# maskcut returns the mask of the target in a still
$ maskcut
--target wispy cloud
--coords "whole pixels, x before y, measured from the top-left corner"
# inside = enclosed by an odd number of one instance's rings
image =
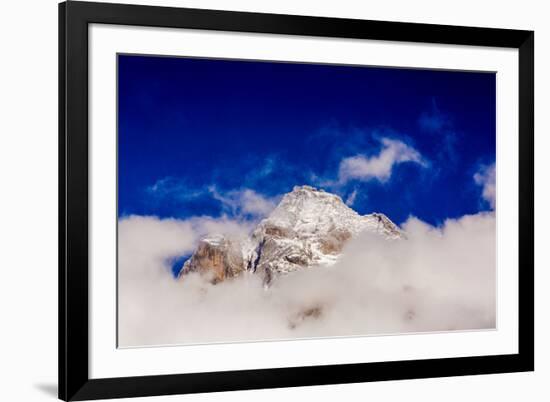
[[[431,110],[423,113],[421,115],[418,122],[421,129],[430,132],[437,132],[441,131],[444,127],[450,124],[450,118],[439,110],[435,101],[433,101]]]
[[[357,189],[354,189],[346,198],[346,202],[345,200],[346,205],[351,206],[353,205],[357,197],[358,192]]]
[[[214,185],[208,187],[208,190],[213,198],[217,200],[234,215],[250,215],[256,217],[263,217],[269,214],[276,206],[276,197],[271,198],[260,194],[253,190],[248,188],[230,191],[225,193],[220,192]]]
[[[490,165],[482,165],[479,169],[474,175],[474,179],[477,184],[482,187],[482,196],[485,201],[489,203],[490,207],[493,209],[495,208],[496,200],[496,172],[495,165],[494,163]]]
[[[222,190],[213,184],[199,188],[190,187],[185,180],[172,177],[166,177],[156,181],[153,185],[146,187],[146,193],[157,201],[163,202],[168,198],[178,203],[185,204],[199,200],[210,199],[217,201],[221,204],[222,211],[230,216],[237,217],[247,216],[251,218],[261,218],[269,214],[275,207],[279,197],[271,197],[263,195],[252,189],[246,188],[226,190]]]
[[[432,137],[436,142],[438,150],[436,152],[438,159],[445,161],[446,166],[454,166],[457,162],[458,154],[455,150],[455,146],[458,140],[457,134],[451,116],[441,111],[434,98],[430,109],[421,114],[418,120],[418,125],[422,131],[432,136]]]
[[[396,166],[408,162],[424,167],[430,166],[427,160],[414,148],[397,137],[379,136],[379,133],[353,132],[353,136],[361,137],[363,142],[355,141],[355,147],[335,150],[328,157],[331,161],[324,170],[320,171],[300,169],[297,165],[284,160],[280,155],[269,155],[255,158],[256,168],[250,167],[249,172],[243,175],[241,186],[229,188],[222,178],[213,178],[209,185],[194,188],[184,180],[173,177],[166,177],[158,180],[146,189],[148,194],[159,202],[164,202],[168,199],[180,206],[202,202],[219,203],[219,212],[235,217],[244,217],[248,219],[256,219],[265,217],[274,209],[282,193],[289,191],[295,184],[308,184],[326,188],[341,195],[349,206],[353,206],[359,198],[364,198],[360,183],[366,183],[372,181],[385,182],[390,179]]]
[[[416,163],[423,167],[427,167],[427,163],[419,152],[410,146],[401,141],[384,137],[380,141],[382,145],[380,152],[376,155],[368,156],[361,154],[345,158],[340,162],[338,174],[338,184],[344,184],[353,180],[364,181],[377,180],[383,182],[388,180],[391,176],[393,168],[400,163],[411,162]]]
[[[150,186],[146,187],[146,192],[150,195],[159,198],[173,197],[181,201],[195,199],[204,195],[206,191],[189,186],[184,180],[169,176],[160,179]]]
[[[257,169],[253,169],[245,176],[245,182],[250,183],[248,184],[253,184],[268,177],[278,169],[277,163],[278,159],[275,155],[269,155],[262,160],[260,165]]]

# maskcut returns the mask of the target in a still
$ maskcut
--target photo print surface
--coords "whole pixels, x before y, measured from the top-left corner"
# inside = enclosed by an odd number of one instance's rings
[[[494,73],[339,65],[132,55],[118,55],[118,262],[118,347],[129,347],[278,340],[495,329],[496,325],[496,80]]]

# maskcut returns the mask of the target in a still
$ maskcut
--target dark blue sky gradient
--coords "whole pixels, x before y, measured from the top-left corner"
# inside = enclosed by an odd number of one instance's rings
[[[474,183],[473,176],[481,164],[494,163],[495,156],[495,74],[325,65],[119,55],[118,64],[118,95],[119,217],[133,214],[183,218],[203,215],[218,216],[229,211],[207,190],[214,187],[221,194],[248,187],[269,198],[290,191],[294,185],[308,184],[320,187],[322,183],[336,178],[340,161],[344,158],[360,154],[368,157],[380,153],[380,138],[387,137],[400,140],[417,150],[429,164],[425,168],[413,162],[395,165],[389,181],[350,182],[337,188],[326,186],[327,191],[338,192],[344,199],[355,189],[358,195],[352,207],[360,213],[383,212],[398,224],[412,214],[432,224],[489,208],[481,199],[481,188]]]

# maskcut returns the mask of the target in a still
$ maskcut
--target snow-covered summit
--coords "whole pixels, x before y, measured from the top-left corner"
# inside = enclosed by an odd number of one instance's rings
[[[264,284],[269,284],[278,276],[301,269],[322,265],[330,265],[337,261],[346,243],[353,237],[365,231],[379,234],[388,240],[404,238],[402,231],[383,214],[375,213],[362,216],[345,204],[339,196],[313,187],[304,185],[294,187],[292,191],[284,195],[280,202],[268,217],[260,222],[249,238],[236,244],[218,235],[208,237],[202,240],[196,252],[183,268],[183,272],[213,269],[218,272],[222,270],[227,273],[224,278],[247,270],[263,276]],[[211,249],[222,250],[226,249],[231,251],[230,255],[242,255],[242,261],[233,257],[229,269],[223,269],[224,259],[229,260],[222,252],[212,252]],[[234,263],[242,263],[242,269],[235,268]]]
[[[356,234],[369,227],[374,230],[379,229],[387,232],[388,237],[400,237],[399,229],[385,215],[377,213],[362,216],[345,204],[340,196],[309,186],[294,186],[293,191],[286,194],[272,213],[260,225],[271,225],[291,229],[303,235],[326,232],[336,229],[341,228]]]
[[[402,238],[401,230],[382,214],[373,214],[362,216],[346,205],[339,196],[308,186],[294,187],[292,192],[286,194],[272,213],[258,225],[252,236],[253,242],[259,245],[259,251],[252,254],[252,258],[261,255],[251,268],[256,272],[262,273],[268,282],[275,276],[308,267],[333,264],[338,258],[348,240],[366,230],[380,234],[389,239]]]

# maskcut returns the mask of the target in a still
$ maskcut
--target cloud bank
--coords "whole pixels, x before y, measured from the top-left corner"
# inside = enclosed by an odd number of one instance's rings
[[[270,289],[264,291],[260,279],[252,273],[213,286],[198,274],[187,275],[175,281],[170,273],[170,262],[174,257],[191,252],[202,233],[228,233],[237,236],[250,232],[248,223],[226,219],[194,218],[189,220],[159,219],[151,217],[128,217],[119,221],[119,346],[135,346],[359,335],[494,328],[496,315],[495,298],[495,219],[493,213],[480,213],[455,220],[448,220],[441,229],[430,226],[412,217],[403,226],[409,239],[400,241],[386,241],[374,235],[366,234],[350,241],[337,265],[327,268],[317,267],[301,271],[278,279]]]

